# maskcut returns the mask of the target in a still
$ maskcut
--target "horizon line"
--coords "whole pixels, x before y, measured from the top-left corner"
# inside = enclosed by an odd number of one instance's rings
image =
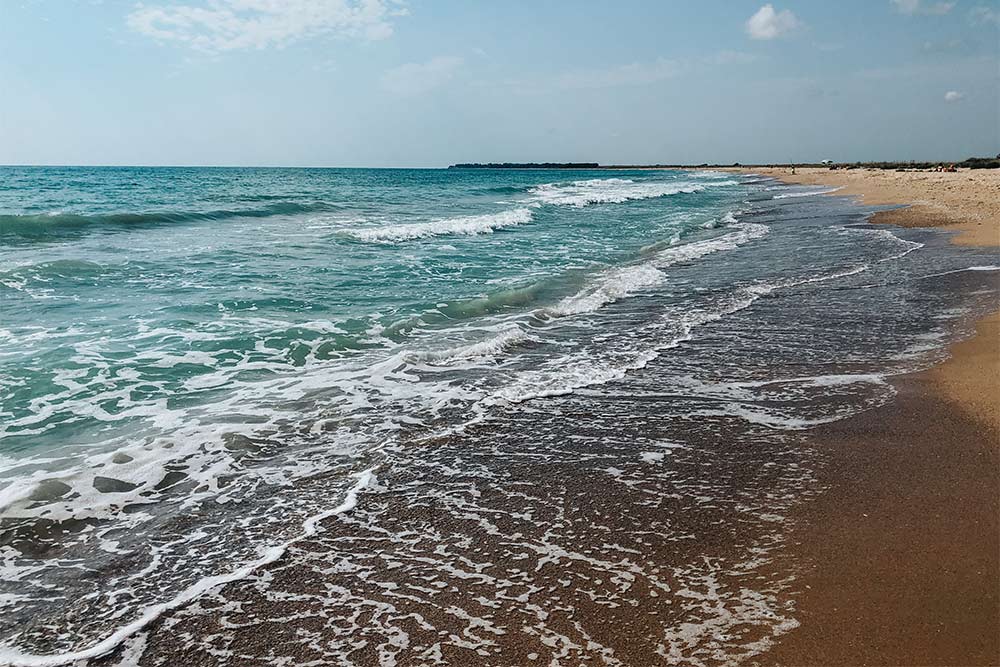
[[[517,164],[544,164],[540,162],[509,163],[497,162],[460,162],[445,166],[344,166],[322,165],[292,165],[186,164],[87,164],[81,163],[71,164],[49,163],[0,163],[0,168],[122,168],[251,169],[356,169],[409,170],[446,170],[458,165]],[[850,165],[926,163],[944,164],[949,163],[957,164],[980,156],[971,156],[960,159],[889,159],[842,161],[834,160],[824,165],[823,160],[813,161],[726,162],[676,163],[654,163],[608,164],[595,163],[597,167],[581,167],[580,170],[594,169],[661,168],[693,169],[723,167],[758,167],[828,165]],[[507,169],[537,169],[545,167],[532,167],[507,167]],[[492,168],[483,166],[470,169],[487,169]],[[993,159],[990,155],[979,159]],[[548,164],[561,164],[555,161]]]

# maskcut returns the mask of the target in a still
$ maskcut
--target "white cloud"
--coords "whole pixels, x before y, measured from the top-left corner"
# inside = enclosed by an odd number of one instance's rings
[[[964,93],[956,91],[949,91],[945,93],[944,98],[945,102],[956,102],[961,100],[965,97]]]
[[[969,13],[970,20],[975,24],[987,24],[991,23],[1000,26],[1000,11],[986,6],[976,6],[971,9]]]
[[[890,0],[891,4],[895,7],[898,12],[909,15],[921,14],[926,15],[942,15],[948,13],[955,6],[956,2],[936,2],[932,4],[925,5],[922,0]]]
[[[555,83],[558,88],[568,89],[599,88],[651,84],[673,77],[680,71],[681,67],[677,61],[660,58],[651,62],[637,62],[625,65],[568,72],[559,76]]]
[[[440,56],[423,63],[409,63],[386,71],[382,77],[382,86],[391,92],[402,95],[413,95],[422,93],[438,87],[444,84],[452,78],[455,72],[464,62],[461,58]]]
[[[215,53],[226,51],[285,46],[294,42],[322,35],[331,35],[362,38],[372,40],[383,39],[392,34],[391,19],[406,13],[395,0],[209,0],[205,5],[138,6],[127,16],[127,23],[135,31],[163,42],[176,42],[204,52]]]
[[[775,11],[773,5],[769,3],[762,6],[746,23],[746,30],[751,38],[761,40],[771,40],[791,31],[800,26],[800,22],[790,10]]]

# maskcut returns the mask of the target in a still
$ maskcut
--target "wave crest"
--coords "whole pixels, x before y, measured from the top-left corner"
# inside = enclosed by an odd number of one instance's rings
[[[95,214],[90,215],[56,212],[40,214],[0,215],[0,238],[19,239],[24,241],[57,239],[62,235],[72,234],[96,227],[125,228],[177,223],[213,221],[236,218],[264,218],[273,216],[335,210],[335,206],[322,202],[304,203],[280,202],[253,209],[223,209],[208,211],[147,212]]]
[[[532,211],[527,207],[502,211],[498,213],[457,217],[436,220],[428,222],[391,225],[367,228],[357,228],[342,230],[341,234],[366,242],[392,243],[448,235],[475,235],[492,233],[496,230],[528,223],[533,219]]]
[[[533,187],[529,191],[538,203],[582,207],[594,204],[621,203],[628,201],[655,198],[678,194],[690,194],[700,192],[712,187],[719,187],[739,184],[735,180],[692,182],[688,181],[668,182],[635,181],[630,179],[610,178],[612,179],[592,179],[560,184],[556,183],[544,184]]]

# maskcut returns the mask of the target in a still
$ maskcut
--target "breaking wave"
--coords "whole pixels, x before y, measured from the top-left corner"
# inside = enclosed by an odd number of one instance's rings
[[[681,194],[690,194],[703,191],[708,188],[735,185],[739,183],[733,180],[693,182],[688,181],[674,182],[654,182],[636,181],[629,179],[612,178],[581,180],[566,184],[552,183],[533,187],[529,191],[537,201],[544,204],[582,207],[594,204],[616,203]]]
[[[366,242],[390,243],[448,235],[475,235],[492,233],[496,230],[528,223],[534,218],[530,208],[516,208],[497,213],[441,219],[423,223],[414,223],[342,230],[341,234]]]

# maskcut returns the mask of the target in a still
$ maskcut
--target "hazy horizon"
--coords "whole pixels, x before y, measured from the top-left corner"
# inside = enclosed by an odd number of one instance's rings
[[[472,6],[461,3],[378,0],[156,0],[148,3],[35,0],[8,4],[0,33],[0,83],[11,101],[0,110],[0,164],[31,166],[162,166],[438,168],[461,162],[598,162],[605,165],[896,161],[954,161],[1000,153],[1000,82],[998,78],[1000,6],[985,1],[880,0],[876,2],[634,2],[613,6],[592,2],[563,6]]]
[[[418,166],[368,165],[328,165],[314,164],[310,165],[244,164],[89,164],[82,163],[72,164],[42,163],[29,164],[23,163],[0,163],[1,168],[10,168],[123,169],[293,169],[342,170],[446,170],[458,164]],[[621,169],[636,168],[691,169],[702,168],[792,166],[820,165],[820,162],[774,162],[746,163],[733,161],[729,162],[680,164],[659,163],[611,164],[599,163],[597,167],[589,168],[573,168],[577,171],[591,169]],[[904,160],[880,159],[864,161],[849,160],[833,164],[870,164],[883,162],[890,163],[959,163],[968,158],[988,158],[994,156],[984,155],[971,155],[964,158],[951,157],[938,159]],[[522,164],[533,165],[523,169],[537,169],[536,165],[545,163],[559,164],[551,160],[541,160],[536,163],[517,161]],[[564,169],[564,167],[552,167],[552,169]],[[472,161],[462,164],[474,164]],[[518,167],[507,167],[514,170]],[[483,165],[488,162],[480,161]]]

